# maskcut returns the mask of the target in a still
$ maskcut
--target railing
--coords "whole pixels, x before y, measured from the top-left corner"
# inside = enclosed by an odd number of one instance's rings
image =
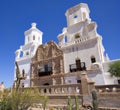
[[[120,85],[102,85],[100,86],[95,86],[95,87],[99,93],[108,92],[120,92]]]
[[[79,67],[78,68],[77,64],[71,64],[69,65],[70,71],[71,72],[81,71],[86,70],[85,62],[81,62]]]
[[[47,86],[43,86],[35,87],[36,89],[37,87],[38,88],[40,93],[42,94],[55,95],[68,94],[80,94],[81,92],[81,84],[68,84],[66,85],[56,85],[52,86],[52,85]],[[34,87],[31,87],[33,88],[34,88]]]
[[[52,67],[44,66],[44,68],[40,71],[38,71],[38,75],[39,77],[43,76],[47,76],[52,74]]]

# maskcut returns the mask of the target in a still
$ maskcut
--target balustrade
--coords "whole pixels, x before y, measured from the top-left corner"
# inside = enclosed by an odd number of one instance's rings
[[[108,92],[120,92],[120,85],[100,85],[102,86],[97,86],[95,87],[99,93]]]
[[[61,95],[59,94],[80,94],[80,90],[77,89],[80,88],[81,85],[79,84],[69,84],[67,85],[57,85],[51,86],[53,85],[45,86],[39,86],[38,89],[39,87],[39,92],[42,94],[50,94],[50,95],[54,94],[58,95],[57,94]]]

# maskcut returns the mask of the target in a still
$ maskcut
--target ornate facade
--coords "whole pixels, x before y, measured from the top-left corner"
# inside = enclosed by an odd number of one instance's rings
[[[31,66],[31,87],[35,85],[35,86],[48,85],[63,84],[63,79],[59,77],[53,77],[62,74],[64,74],[64,68],[63,53],[61,49],[52,41],[51,41],[49,42],[44,45],[40,45],[37,50],[35,55],[32,59]]]

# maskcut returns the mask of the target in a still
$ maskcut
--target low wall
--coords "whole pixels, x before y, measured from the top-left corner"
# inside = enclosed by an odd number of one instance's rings
[[[119,108],[111,107],[99,107],[99,110],[120,110]]]
[[[113,91],[117,92],[120,92],[120,85],[101,85],[99,86],[95,86],[95,87],[98,92],[115,92]]]
[[[98,96],[99,107],[105,107],[116,108],[120,108],[120,92],[107,92],[103,93],[99,93]]]
[[[98,95],[98,99],[100,110],[118,110],[116,109],[120,108],[120,85],[103,85],[101,86],[97,86],[95,87],[97,91]]]
[[[72,99],[72,103],[74,106],[75,100],[75,96],[76,94],[79,98],[79,105],[82,106],[82,96],[83,94],[81,92],[81,84],[71,84],[67,85],[61,85],[57,86],[59,85],[49,86],[44,86],[38,87],[40,93],[45,95],[46,94],[49,98],[48,105],[53,106],[67,106],[68,95],[69,97],[70,95]],[[120,85],[105,85],[103,86],[97,86],[95,87],[97,91],[98,96],[99,110],[119,110],[120,106]],[[34,88],[35,87],[31,88],[34,89]],[[76,90],[80,89],[79,90],[79,91]]]

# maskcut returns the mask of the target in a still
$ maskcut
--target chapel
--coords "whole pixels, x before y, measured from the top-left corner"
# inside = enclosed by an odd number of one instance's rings
[[[67,27],[63,27],[62,32],[57,36],[58,40],[58,44],[53,41],[49,41],[44,44],[42,44],[42,38],[43,32],[38,29],[36,25],[36,23],[32,23],[31,27],[29,30],[25,31],[25,44],[22,46],[15,52],[16,56],[15,60],[18,64],[20,69],[20,73],[24,72],[27,76],[25,80],[22,80],[20,85],[26,87],[41,86],[45,85],[72,84],[81,83],[81,78],[80,76],[82,71],[86,71],[88,77],[92,79],[95,83],[95,85],[117,84],[118,83],[117,78],[112,78],[108,72],[108,65],[116,60],[113,61],[109,60],[109,58],[105,51],[105,49],[102,43],[102,37],[101,35],[97,33],[97,24],[96,22],[91,20],[90,15],[90,11],[88,5],[85,3],[80,3],[68,9],[67,10],[65,14],[67,23]],[[15,71],[14,80],[16,80],[16,68],[15,66]]]

